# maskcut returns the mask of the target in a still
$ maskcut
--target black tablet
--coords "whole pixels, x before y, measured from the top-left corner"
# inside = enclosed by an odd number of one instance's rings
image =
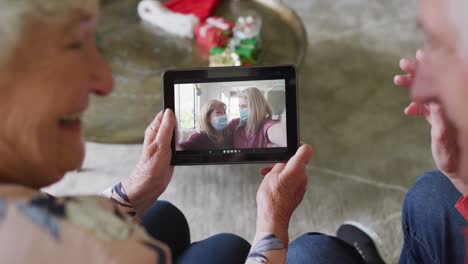
[[[177,126],[172,143],[172,165],[181,165],[284,162],[294,155],[299,146],[298,108],[297,101],[297,80],[295,67],[291,65],[284,66],[260,67],[228,67],[168,70],[163,75],[164,101],[164,107],[172,109],[175,113]]]

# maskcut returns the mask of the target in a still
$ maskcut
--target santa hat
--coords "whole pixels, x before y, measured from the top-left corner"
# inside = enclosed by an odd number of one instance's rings
[[[138,14],[143,20],[149,23],[160,27],[169,33],[182,37],[193,38],[194,36],[194,30],[196,26],[210,16],[213,11],[219,4],[221,0],[172,0],[168,1],[163,4],[156,0],[142,0],[138,6]]]

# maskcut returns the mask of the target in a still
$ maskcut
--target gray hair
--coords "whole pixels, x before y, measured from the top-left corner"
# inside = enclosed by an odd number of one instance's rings
[[[468,26],[467,28],[468,20],[468,1],[464,0],[448,0],[449,8],[449,17],[451,18],[452,22],[455,27],[457,34],[457,41],[456,45],[457,51],[463,58],[468,63]]]
[[[18,42],[24,29],[24,25],[28,18],[32,17],[36,17],[47,23],[56,23],[65,22],[65,19],[70,16],[70,11],[76,9],[89,11],[94,14],[98,11],[99,0],[0,0],[0,34],[1,38],[0,49],[0,66],[10,56]]]

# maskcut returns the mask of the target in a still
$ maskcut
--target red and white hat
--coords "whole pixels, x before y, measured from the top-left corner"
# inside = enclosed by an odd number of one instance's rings
[[[138,14],[143,20],[149,23],[160,27],[169,33],[179,36],[189,38],[194,38],[194,29],[199,23],[205,21],[219,4],[222,0],[171,0],[162,4],[156,0],[142,0],[138,6]]]

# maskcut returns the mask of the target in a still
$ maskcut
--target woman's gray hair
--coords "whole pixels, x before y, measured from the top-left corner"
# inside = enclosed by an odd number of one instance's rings
[[[464,0],[448,0],[449,8],[449,15],[456,30],[457,36],[457,42],[456,46],[457,50],[466,62],[468,63],[468,26],[467,28],[468,22],[468,1]]]
[[[32,17],[36,17],[47,23],[61,23],[65,22],[65,19],[70,16],[70,11],[75,9],[88,11],[94,13],[98,12],[99,0],[0,0],[0,66],[7,59],[18,43],[24,28],[24,25],[28,18]]]

